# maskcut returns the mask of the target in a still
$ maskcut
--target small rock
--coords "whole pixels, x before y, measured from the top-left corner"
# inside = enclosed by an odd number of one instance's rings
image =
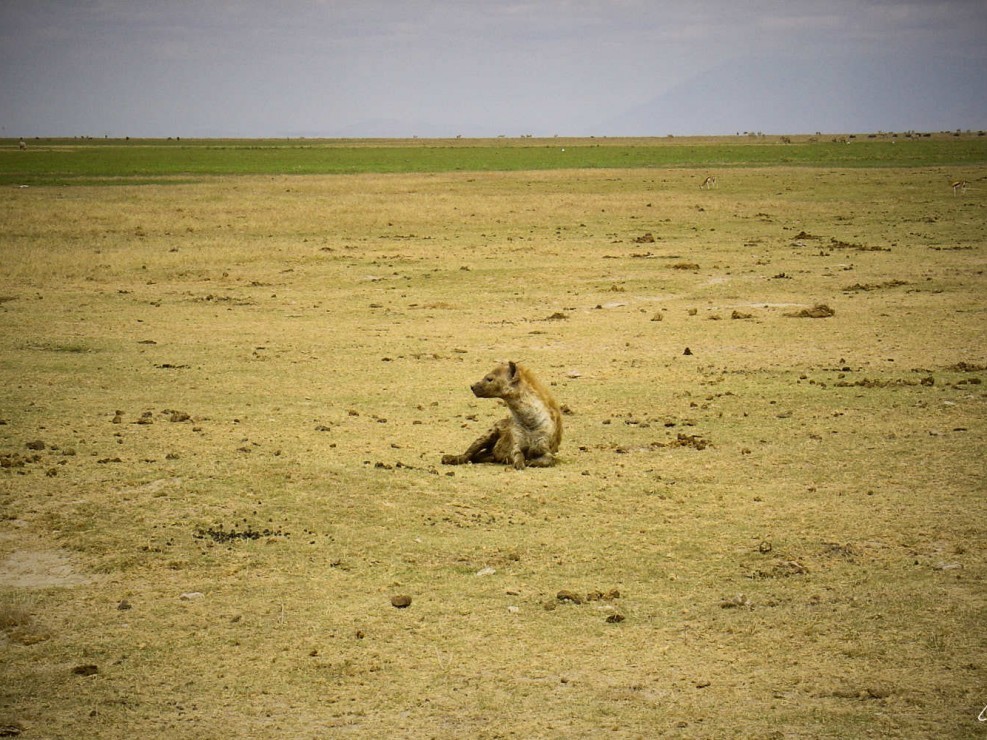
[[[37,451],[44,450],[46,446],[45,442],[41,440],[36,440],[25,443],[28,449]]]
[[[78,665],[72,669],[72,673],[79,676],[87,676],[96,675],[99,671],[98,666],[91,664]]]
[[[179,598],[184,601],[190,601],[200,599],[204,597],[204,594],[201,592],[187,592],[181,594]]]
[[[690,348],[686,347],[683,353],[683,355],[687,356],[691,356],[693,354]]]
[[[483,568],[475,573],[476,576],[488,576],[496,574],[497,570],[489,566]]]
[[[121,611],[129,610],[132,609],[132,606],[128,600],[124,599],[125,600],[120,601],[116,608]]]
[[[623,622],[625,618],[621,613],[615,613],[610,615],[606,618],[606,622],[612,624]]]
[[[412,602],[412,597],[408,595],[396,595],[391,598],[391,604],[396,608],[401,609],[408,608]]]

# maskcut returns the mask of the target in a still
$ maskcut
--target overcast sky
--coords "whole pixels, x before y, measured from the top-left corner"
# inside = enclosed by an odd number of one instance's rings
[[[630,135],[849,132],[922,130],[987,129],[987,0],[201,0],[0,0],[0,124],[3,136],[363,136]]]

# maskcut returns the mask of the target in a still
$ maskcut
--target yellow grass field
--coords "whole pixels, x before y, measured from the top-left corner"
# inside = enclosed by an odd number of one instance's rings
[[[27,738],[432,737],[983,737],[987,687],[985,416],[987,365],[987,168],[734,168],[718,171],[716,189],[699,190],[707,170],[657,169],[381,175],[201,177],[189,183],[0,189],[0,734]],[[567,408],[560,464],[548,469],[440,465],[506,413],[496,402],[474,398],[468,387],[502,359],[525,362]],[[948,183],[960,177],[971,187],[954,195]]]

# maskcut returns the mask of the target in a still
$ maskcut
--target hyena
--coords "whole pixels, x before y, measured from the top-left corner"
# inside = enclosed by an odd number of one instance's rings
[[[549,391],[523,366],[513,362],[499,364],[482,379],[471,386],[474,395],[480,398],[501,398],[511,411],[511,416],[498,422],[485,434],[471,444],[462,455],[444,455],[441,463],[452,465],[487,462],[513,465],[517,469],[532,467],[547,467],[554,464],[562,435],[562,424],[560,407]]]

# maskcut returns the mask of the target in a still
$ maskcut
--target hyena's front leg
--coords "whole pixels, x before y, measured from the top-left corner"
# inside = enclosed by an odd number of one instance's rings
[[[496,425],[485,434],[472,443],[462,455],[443,455],[441,464],[454,465],[460,465],[470,463],[489,462],[493,460],[492,450],[501,435],[500,425]]]
[[[550,467],[554,465],[556,461],[555,455],[550,452],[547,452],[540,456],[535,457],[526,461],[526,465],[529,467]]]
[[[518,470],[523,470],[526,466],[525,454],[516,438],[509,421],[505,424],[498,439],[492,450],[492,457],[495,462],[511,465]]]

